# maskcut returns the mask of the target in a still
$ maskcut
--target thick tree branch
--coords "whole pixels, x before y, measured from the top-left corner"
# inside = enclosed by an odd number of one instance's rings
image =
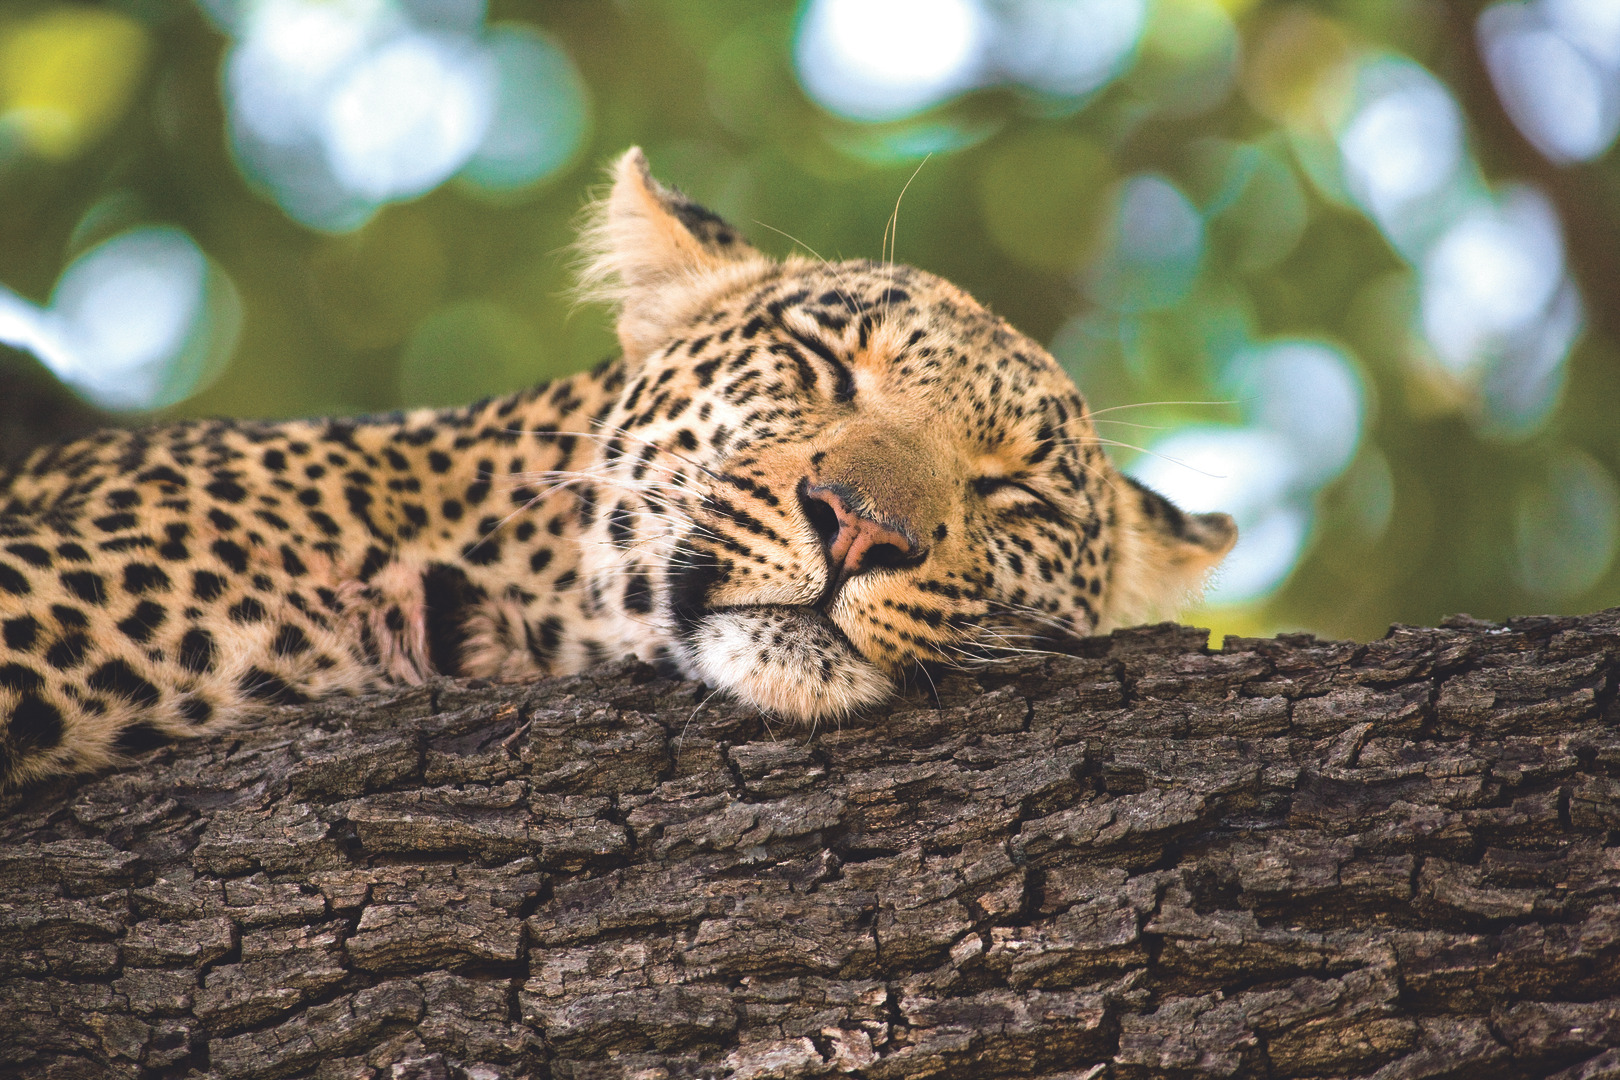
[[[1620,1068],[1620,718],[1620,610],[1592,616],[1400,629],[1364,647],[1294,636],[1203,650],[1203,633],[1167,626],[1086,642],[1087,656],[1035,658],[940,682],[937,704],[913,694],[882,713],[808,738],[637,664],[521,688],[442,683],[387,698],[288,710],[237,737],[164,748],[116,775],[10,795],[0,811],[0,1071],[24,1076],[413,1077],[1016,1077],[1427,1076],[1598,1077]]]

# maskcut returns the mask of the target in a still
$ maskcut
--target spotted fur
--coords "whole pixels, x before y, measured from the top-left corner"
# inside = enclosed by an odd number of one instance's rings
[[[664,661],[781,717],[816,722],[877,702],[919,665],[977,662],[1040,638],[1081,635],[1177,610],[1236,539],[1226,515],[1190,516],[1116,472],[1098,443],[1083,398],[1048,354],[948,282],[906,266],[766,259],[721,220],[650,178],[640,151],[628,152],[588,234],[587,287],[618,306],[622,355],[594,371],[469,408],[287,423],[202,422],[103,434],[35,452],[0,489],[0,778],[15,781],[98,766],[168,738],[217,732],[256,708],[449,674],[514,680],[575,671],[628,653]]]

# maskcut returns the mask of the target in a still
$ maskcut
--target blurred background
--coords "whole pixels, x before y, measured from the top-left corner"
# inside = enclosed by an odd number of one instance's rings
[[[734,221],[766,251],[875,258],[900,194],[896,257],[955,280],[1048,347],[1079,381],[1119,462],[1188,508],[1232,511],[1244,534],[1195,622],[1226,632],[1378,637],[1392,621],[1591,610],[1620,603],[1620,169],[1610,148],[1620,127],[1620,0],[1348,0],[1304,4],[1248,0],[511,0],[5,0],[0,5],[0,459],[89,427],[209,415],[288,416],[455,404],[589,366],[614,350],[607,314],[570,303],[567,245],[604,162],[632,143],[645,147],[658,174]]]

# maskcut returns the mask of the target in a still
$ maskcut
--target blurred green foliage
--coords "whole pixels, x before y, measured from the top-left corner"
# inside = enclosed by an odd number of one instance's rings
[[[603,163],[631,144],[644,146],[658,173],[733,221],[767,251],[811,250],[829,258],[877,256],[898,197],[896,257],[956,281],[1060,356],[1097,409],[1151,402],[1224,402],[1220,360],[1248,343],[1283,338],[1328,342],[1351,358],[1365,393],[1360,447],[1347,469],[1317,494],[1306,550],[1290,578],[1266,599],[1206,611],[1201,621],[1233,633],[1303,628],[1331,636],[1375,637],[1392,621],[1429,623],[1454,610],[1489,617],[1620,604],[1611,511],[1600,504],[1620,469],[1615,297],[1620,175],[1613,153],[1571,168],[1547,164],[1510,124],[1482,67],[1472,29],[1479,6],[1430,0],[1346,0],[1306,4],[1159,0],[1132,65],[1095,95],[1074,102],[1005,86],[974,91],[904,120],[871,124],[836,118],[809,101],[794,72],[795,5],[754,0],[492,0],[487,20],[527,23],[547,33],[577,65],[590,103],[586,141],[568,166],[528,189],[493,193],[461,178],[384,209],[356,232],[329,235],[300,225],[246,182],[227,145],[220,66],[229,41],[190,0],[121,0],[93,8],[50,0],[8,0],[1,11],[0,102],[56,93],[80,102],[74,123],[0,128],[0,283],[43,303],[66,265],[98,241],[137,224],[179,225],[228,276],[241,296],[242,331],[228,368],[200,393],[159,414],[109,418],[121,424],[200,415],[293,416],[460,402],[587,367],[614,350],[607,313],[571,302],[568,244]],[[1571,355],[1559,404],[1529,429],[1506,436],[1480,424],[1466,393],[1414,358],[1416,276],[1368,215],[1312,178],[1311,146],[1290,124],[1352,48],[1406,56],[1436,74],[1461,103],[1470,149],[1487,179],[1537,182],[1563,216],[1570,273],[1586,297],[1587,329]],[[1115,235],[1123,181],[1157,176],[1192,209],[1197,245],[1188,261],[1136,266]],[[107,19],[110,31],[79,34],[78,80],[65,90],[24,86],[17,35],[64,11]],[[1237,423],[1239,406],[1168,404],[1115,412],[1108,437],[1140,446],[1181,425]],[[0,411],[50,412],[39,396],[69,401],[26,352],[0,349]]]

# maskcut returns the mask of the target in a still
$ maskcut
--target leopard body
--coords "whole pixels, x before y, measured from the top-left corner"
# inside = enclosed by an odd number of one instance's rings
[[[1226,515],[1187,515],[1115,470],[1096,436],[1084,399],[1052,357],[947,281],[903,265],[765,258],[721,220],[653,180],[639,151],[629,152],[587,235],[587,288],[618,307],[622,355],[591,372],[471,407],[342,420],[190,423],[100,435],[39,450],[0,483],[0,783],[99,767],[158,741],[219,731],[259,708],[447,674],[512,680],[572,672],[628,653],[670,664],[780,716],[809,722],[838,717],[880,700],[920,665],[980,662],[1039,639],[1083,635],[1178,610],[1236,539]]]

